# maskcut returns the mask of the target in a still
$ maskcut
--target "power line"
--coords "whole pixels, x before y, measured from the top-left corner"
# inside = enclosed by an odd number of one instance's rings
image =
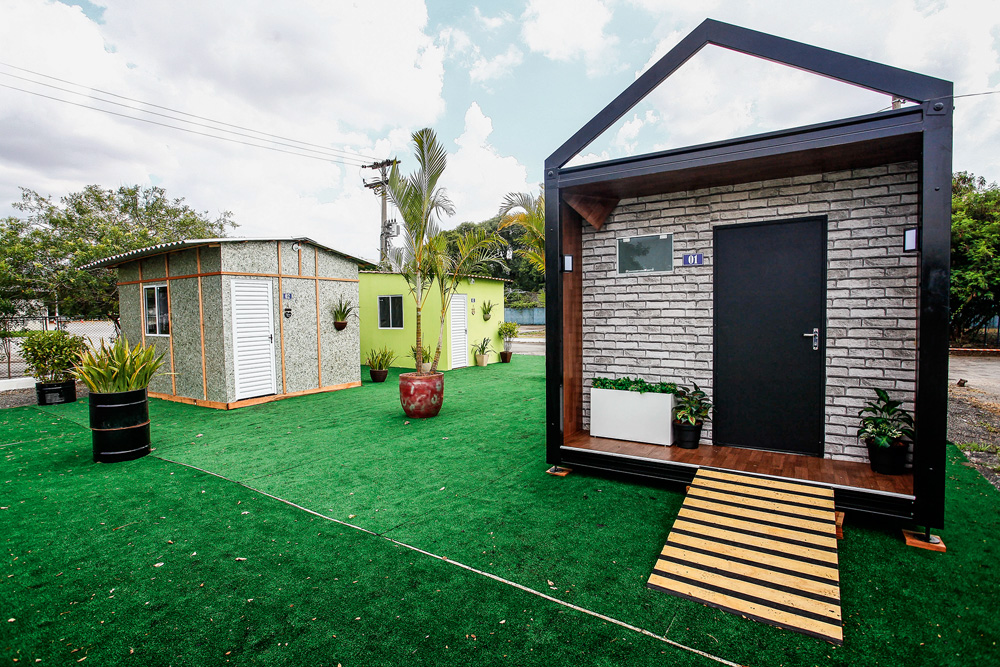
[[[44,86],[97,101],[122,107],[136,111],[185,123],[196,126],[236,135],[260,141],[269,141],[275,144],[310,152],[323,154],[327,150],[333,152],[337,158],[345,157],[360,161],[360,157],[336,155],[343,152],[332,149],[325,149],[319,150],[278,141],[264,139],[251,135],[206,124],[182,119],[171,115],[147,110],[95,96],[82,93],[58,86],[37,81],[4,72],[0,72],[3,75],[38,85]]]
[[[290,151],[216,135],[197,131],[144,118],[133,116],[75,102],[4,84],[0,84],[1,87],[19,91],[56,101],[88,109],[96,110],[107,114],[191,133],[197,135],[248,146],[260,148],[273,151],[326,162],[333,162],[351,166],[363,166],[355,162],[348,162],[330,157],[323,157]]]
[[[178,110],[168,107],[113,93],[24,68],[0,61],[0,65],[67,84],[88,89],[102,94],[137,103],[225,126],[248,131],[265,136],[323,149],[327,151],[339,153],[348,158],[360,158],[364,160],[378,160],[375,157],[351,151],[344,151],[327,147],[321,145],[273,134]],[[41,85],[50,85],[20,77],[15,77]],[[80,95],[84,94],[71,91],[65,91]],[[117,104],[108,100],[101,100],[109,103]],[[63,90],[55,86],[48,86]],[[120,105],[133,109],[127,105]],[[148,114],[153,112],[143,111]],[[14,75],[3,73],[9,76]]]

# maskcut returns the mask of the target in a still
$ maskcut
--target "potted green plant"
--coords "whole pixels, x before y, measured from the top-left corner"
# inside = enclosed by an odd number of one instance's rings
[[[502,363],[509,363],[512,357],[512,343],[519,333],[519,325],[515,322],[502,322],[498,328],[498,334],[503,340],[504,350],[499,353],[500,357]]]
[[[380,383],[386,380],[389,368],[393,362],[397,358],[394,352],[386,346],[380,349],[372,349],[368,352],[365,363],[369,368],[369,372],[372,382]]]
[[[150,381],[163,364],[163,352],[157,357],[155,347],[138,344],[132,349],[123,334],[110,346],[101,341],[100,350],[87,349],[80,356],[73,374],[89,388],[89,414],[92,437],[94,462],[112,462],[134,460],[150,452],[150,426],[147,390]]]
[[[673,442],[670,422],[677,385],[665,382],[651,383],[641,378],[618,378],[594,377],[590,393],[590,432],[592,436],[669,446]]]
[[[355,305],[341,297],[333,306],[331,310],[333,315],[335,330],[340,331],[346,328],[348,318],[355,309]]]
[[[677,388],[677,406],[674,416],[675,443],[681,448],[690,449],[697,448],[700,441],[702,429],[705,422],[710,421],[709,413],[712,405],[707,394],[694,383],[692,389]]]
[[[909,412],[902,408],[902,402],[891,399],[888,393],[880,388],[875,388],[876,399],[868,402],[857,414],[862,417],[857,434],[867,445],[871,470],[884,474],[901,474],[905,471],[906,459],[909,448],[909,442],[903,438],[914,439],[914,421]]]
[[[442,215],[454,215],[455,207],[438,183],[447,165],[447,151],[430,128],[424,128],[411,134],[418,169],[405,177],[394,162],[385,182],[385,192],[401,216],[401,244],[388,253],[387,264],[392,270],[401,274],[406,281],[415,304],[415,350],[423,350],[423,309],[435,283],[440,297],[440,321],[436,350],[428,370],[417,360],[416,372],[400,374],[400,401],[405,414],[412,418],[427,418],[437,416],[443,404],[444,376],[437,369],[442,350],[443,334],[452,295],[458,288],[463,276],[471,275],[488,264],[502,261],[498,251],[504,242],[497,234],[489,234],[478,228],[461,235],[455,242],[455,253],[449,251],[449,240],[437,224]]]
[[[76,387],[71,370],[86,345],[83,338],[60,330],[58,331],[31,331],[26,334],[21,342],[20,349],[29,373],[36,379],[36,393],[38,405],[49,405],[73,402],[76,400]]]
[[[481,307],[482,311],[482,316],[484,321],[489,321],[491,318],[492,309],[496,306],[491,301],[487,300],[487,301],[483,303]]]
[[[478,366],[484,367],[488,365],[488,354],[493,351],[488,337],[484,337],[481,341],[473,345],[471,348],[475,358],[475,365]]]
[[[413,359],[418,373],[420,373],[422,368],[431,362],[431,354],[429,346],[424,346],[418,360],[417,350],[416,346],[411,346],[411,351],[409,357]]]

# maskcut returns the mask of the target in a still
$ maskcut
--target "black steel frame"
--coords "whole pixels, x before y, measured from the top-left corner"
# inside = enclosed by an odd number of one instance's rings
[[[546,159],[544,172],[546,229],[546,281],[547,461],[553,465],[575,463],[584,467],[665,480],[678,475],[663,466],[563,451],[563,379],[562,224],[559,213],[566,190],[602,192],[599,188],[657,175],[682,174],[687,170],[714,168],[721,173],[748,160],[771,160],[828,150],[902,139],[913,140],[920,167],[919,223],[920,233],[920,271],[916,400],[917,440],[914,456],[914,500],[909,504],[892,501],[888,510],[882,500],[860,490],[838,492],[838,503],[847,502],[855,509],[907,518],[928,527],[943,527],[946,441],[952,151],[953,117],[953,86],[951,82],[713,20],[706,20]],[[891,95],[916,103],[904,109],[648,155],[569,168],[564,165],[605,131],[708,43]],[[573,270],[583,269],[578,257]]]

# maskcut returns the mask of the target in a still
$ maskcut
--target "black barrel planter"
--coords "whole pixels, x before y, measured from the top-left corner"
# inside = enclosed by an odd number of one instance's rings
[[[70,380],[65,382],[53,383],[47,383],[35,382],[37,405],[51,405],[69,403],[76,401],[76,385],[74,380]]]
[[[129,391],[113,393],[90,393],[89,398],[90,424],[92,432],[93,452],[93,461],[108,463],[138,459],[150,453],[150,423],[148,413],[147,388]]]

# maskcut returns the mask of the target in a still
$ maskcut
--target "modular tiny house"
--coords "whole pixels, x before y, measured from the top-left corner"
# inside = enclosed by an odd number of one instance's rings
[[[547,459],[550,464],[689,483],[700,465],[813,482],[833,487],[838,507],[911,520],[930,527],[943,525],[950,230],[952,83],[719,22],[705,21],[547,159],[545,166],[547,294]],[[916,104],[876,114],[645,155],[571,167],[565,164],[708,43],[895,96]],[[696,382],[716,399],[714,421],[703,431],[703,446],[692,451],[593,437],[589,433],[589,386],[595,376],[639,375],[650,381]],[[865,450],[856,439],[857,413],[876,387],[886,388],[916,414],[917,434],[912,453],[912,470],[901,476],[876,475],[868,469]]]
[[[400,273],[360,271],[360,289],[361,359],[363,363],[369,351],[387,346],[398,356],[391,366],[403,368],[416,368],[411,351],[415,344],[416,324],[416,305],[406,281]],[[471,345],[489,337],[491,348],[498,353],[502,348],[502,342],[497,332],[504,319],[504,280],[482,276],[468,276],[462,278],[451,300],[442,338],[442,353],[438,368],[443,371],[474,365]],[[433,356],[440,328],[441,297],[435,281],[422,311],[423,342]],[[493,303],[489,321],[483,318],[483,305]],[[490,361],[498,361],[495,353],[488,356]]]
[[[360,386],[360,329],[354,317],[343,331],[335,331],[331,309],[339,299],[358,305],[358,267],[372,264],[305,239],[251,239],[227,238],[178,241],[126,253],[92,263],[90,267],[118,267],[121,330],[131,344],[142,342],[164,353],[164,369],[171,373],[157,376],[150,385],[150,396],[217,408],[228,409],[299,395]]]

